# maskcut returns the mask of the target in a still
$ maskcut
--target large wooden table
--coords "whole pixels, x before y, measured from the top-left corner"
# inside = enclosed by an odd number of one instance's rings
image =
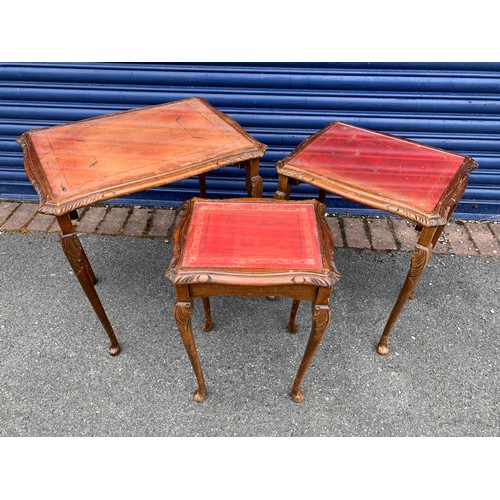
[[[465,191],[470,173],[477,165],[470,157],[441,150],[401,138],[339,122],[333,122],[303,142],[286,158],[276,164],[279,179],[275,199],[289,199],[291,186],[304,182],[320,188],[320,201],[324,201],[328,192],[359,203],[397,215],[415,223],[420,233],[412,258],[409,272],[387,322],[377,347],[378,352],[383,355],[389,352],[387,341],[392,328],[407,300],[414,297],[414,289],[428,263],[432,250]]]
[[[295,319],[300,300],[312,301],[312,328],[308,343],[291,391],[292,400],[300,403],[304,398],[300,386],[328,325],[330,317],[330,298],[333,286],[340,277],[335,267],[333,257],[333,239],[324,217],[324,205],[312,200],[301,202],[262,199],[258,200],[244,199],[214,200],[193,199],[185,203],[184,214],[175,233],[173,259],[165,274],[175,285],[177,299],[173,309],[180,335],[188,354],[198,382],[194,397],[198,403],[206,398],[205,381],[197,351],[191,326],[194,298],[202,297],[206,318],[204,332],[212,328],[209,296],[225,295],[246,297],[285,296],[293,299],[288,329],[292,334],[297,331]]]
[[[61,241],[64,252],[70,264],[111,341],[109,352],[112,356],[120,353],[120,346],[94,287],[96,278],[74,229],[70,215],[74,216],[76,210],[98,202],[171,183],[198,175],[201,196],[206,196],[205,172],[233,164],[246,169],[246,188],[249,196],[260,197],[262,193],[262,180],[259,174],[259,161],[267,147],[253,139],[234,121],[201,98],[191,98],[181,101],[116,113],[48,128],[29,130],[16,139],[23,148],[25,169],[40,198],[39,212],[56,216],[61,230]]]

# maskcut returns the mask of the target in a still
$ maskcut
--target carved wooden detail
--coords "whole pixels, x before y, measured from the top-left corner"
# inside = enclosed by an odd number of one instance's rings
[[[194,339],[191,324],[191,319],[193,307],[191,300],[190,302],[176,302],[174,309],[174,315],[181,338],[186,350],[198,382],[198,389],[195,390],[193,397],[196,402],[201,402],[205,400],[206,396],[205,382]]]
[[[328,324],[330,320],[331,313],[329,305],[315,304],[313,307],[314,334],[315,337],[322,335]]]
[[[274,195],[274,199],[278,199],[287,200],[290,198],[290,178],[285,175],[280,174],[278,177],[278,188]]]
[[[444,182],[443,171],[437,166],[434,171],[429,167],[436,180],[426,192],[433,192],[433,197],[429,197],[425,204],[411,196],[411,187],[407,180],[406,189],[399,192],[391,190],[391,185],[385,190],[379,185],[370,181],[370,177],[365,179],[335,174],[335,162],[333,154],[331,164],[323,165],[314,160],[314,151],[309,157],[304,153],[301,159],[296,158],[316,141],[323,141],[316,144],[324,153],[327,143],[325,137],[335,137],[340,151],[347,143],[340,144],[340,140],[346,140],[347,135],[338,134],[337,130],[328,135],[329,130],[339,124],[346,128],[350,125],[333,122],[300,143],[295,150],[282,160],[276,163],[276,169],[279,176],[278,188],[274,196],[277,199],[290,199],[290,186],[298,182],[305,182],[320,189],[320,197],[322,192],[331,193],[361,204],[400,216],[414,222],[422,228],[418,243],[412,256],[409,273],[388,319],[377,348],[379,354],[387,354],[389,350],[387,339],[406,301],[415,297],[414,288],[427,265],[433,248],[465,191],[471,171],[479,165],[470,157],[423,145],[403,138],[377,132],[374,134],[386,137],[376,141],[379,145],[388,142],[396,148],[398,144],[407,143],[400,148],[415,152],[418,148],[431,149],[438,153],[446,153],[446,162],[435,163],[439,166],[448,166],[447,174],[453,178]],[[356,146],[356,154],[362,152],[363,144],[361,140]],[[369,144],[369,151],[377,151],[373,144]],[[364,133],[357,128],[356,134]],[[328,157],[326,152],[321,161]],[[435,201],[436,205],[431,208]]]
[[[300,366],[290,394],[293,401],[299,403],[304,400],[304,395],[300,388],[302,381],[318,347],[324,335],[330,319],[330,307],[326,304],[312,304],[313,317],[310,337]]]
[[[393,327],[400,313],[407,301],[412,297],[414,289],[426,268],[432,252],[434,236],[440,231],[440,228],[431,228],[427,227],[423,229],[411,258],[410,268],[404,283],[394,306],[391,312],[377,346],[378,354],[385,355],[389,353],[388,338]]]
[[[410,270],[408,276],[414,286],[417,284],[423,272],[427,266],[429,260],[432,252],[430,248],[417,244],[412,255],[411,259]]]
[[[295,320],[300,300],[311,300],[313,317],[311,334],[291,394],[293,400],[300,403],[304,398],[300,385],[329,323],[330,313],[328,303],[332,287],[341,277],[333,262],[333,238],[324,217],[325,206],[313,200],[302,202],[287,202],[267,199],[257,201],[250,199],[204,200],[196,198],[184,203],[184,213],[175,233],[172,261],[165,274],[176,286],[177,300],[174,311],[179,331],[197,378],[199,387],[195,394],[195,401],[202,401],[205,397],[205,385],[191,329],[191,314],[193,299],[199,297],[203,299],[206,320],[203,329],[208,330],[213,326],[208,297],[215,295],[227,295],[247,297],[276,296],[285,296],[293,299],[287,330],[293,333],[297,331]],[[265,204],[274,203],[287,207],[287,215],[305,210],[311,222],[304,226],[300,248],[304,248],[305,242],[316,238],[319,250],[312,269],[300,268],[300,252],[290,258],[293,271],[280,269],[229,267],[220,268],[183,266],[188,238],[191,248],[186,257],[187,262],[197,262],[192,252],[205,252],[207,248],[218,248],[218,242],[212,247],[197,247],[200,227],[204,230],[203,221],[209,220],[199,214],[206,211],[213,216],[218,210],[227,215],[220,205],[224,203],[236,204],[229,213],[249,213],[248,209],[243,210],[243,204],[252,203],[251,215],[264,211]],[[197,215],[193,216],[195,205],[200,202]],[[272,213],[280,213],[280,209],[271,208]],[[251,262],[255,255],[245,257]],[[316,263],[321,265],[322,269],[316,269]],[[216,254],[212,259],[220,257]],[[294,266],[293,258],[297,259]]]
[[[324,287],[332,287],[341,277],[334,263],[333,250],[333,237],[324,218],[325,206],[313,200],[308,201],[314,205],[317,216],[318,234],[322,250],[323,269],[318,271],[292,271],[252,269],[241,270],[232,268],[228,269],[221,268],[217,269],[195,269],[183,267],[181,263],[186,241],[186,233],[191,221],[193,208],[196,202],[203,201],[198,198],[194,198],[183,204],[183,216],[177,227],[174,237],[174,246],[172,260],[165,273],[166,277],[176,284],[192,285],[197,284],[234,284],[235,280],[244,285],[250,286],[291,285],[308,285]],[[254,199],[229,199],[225,200],[210,200],[211,202],[244,203],[255,203]],[[266,203],[283,203],[282,201],[265,198]],[[300,204],[305,202],[294,202],[287,202],[291,206],[296,203]]]
[[[80,246],[76,233],[71,235],[62,235],[61,240],[62,247],[75,274],[77,275],[85,270],[82,257],[81,256]]]
[[[108,353],[113,356],[119,355],[121,349],[108,318],[93,285],[93,279],[95,280],[93,273],[87,269],[91,266],[87,262],[86,257],[76,234],[64,234],[60,237],[63,250],[73,270],[102,325],[106,331],[112,345],[108,349]]]
[[[188,329],[189,323],[191,319],[193,307],[191,302],[177,302],[174,307],[174,316],[181,336],[185,336]]]
[[[433,211],[427,212],[400,200],[395,200],[388,195],[371,192],[344,182],[339,178],[323,176],[292,164],[295,157],[331,128],[341,122],[332,122],[315,134],[304,140],[290,155],[276,163],[277,173],[290,178],[290,184],[294,181],[303,182],[313,185],[326,192],[338,195],[349,200],[401,216],[427,227],[440,226],[447,223],[452,212],[452,208],[460,199],[466,187],[470,172],[478,166],[474,160],[468,156],[453,154],[463,157],[463,161],[445,193]],[[286,200],[287,198],[285,184],[279,184],[276,197],[282,198],[284,192]],[[418,144],[413,141],[397,137],[398,141],[403,141],[410,144]],[[391,137],[391,135],[377,132],[380,136]],[[437,148],[431,148],[437,151],[448,153],[447,151]]]
[[[71,212],[95,203],[193,177],[199,175],[200,193],[206,194],[205,172],[233,164],[246,167],[251,176],[252,194],[261,196],[262,184],[259,180],[259,161],[268,147],[254,139],[236,122],[201,98],[191,98],[180,101],[123,111],[66,124],[30,130],[16,139],[23,151],[25,170],[40,199],[39,212],[56,216],[63,233],[61,244],[71,266],[111,341],[110,354],[115,355],[121,351],[114,333],[94,287],[96,277],[67,216]],[[193,134],[185,127],[188,122],[192,124],[192,129],[204,132]],[[101,137],[109,138],[107,144]]]
[[[447,223],[461,199],[464,193],[468,183],[470,173],[478,166],[477,163],[470,158],[468,158],[463,167],[457,174],[456,186],[452,185],[448,191],[443,197],[439,204],[439,211],[447,221]]]
[[[29,177],[40,197],[40,212],[53,215],[61,215],[94,203],[171,183],[208,172],[215,169],[234,164],[243,164],[250,161],[254,165],[252,176],[256,176],[258,172],[258,159],[264,155],[267,146],[257,141],[247,134],[239,124],[226,115],[210,105],[204,98],[190,98],[183,101],[128,110],[78,121],[68,124],[30,130],[26,132],[16,139],[23,149],[25,160],[25,168]],[[80,191],[72,195],[55,195],[44,171],[46,167],[40,160],[39,151],[33,141],[33,137],[38,134],[43,134],[62,127],[80,127],[82,123],[98,125],[114,117],[118,120],[122,117],[129,119],[132,114],[190,102],[201,102],[209,118],[222,120],[232,128],[236,134],[246,139],[247,143],[246,147],[240,146],[235,151],[234,142],[228,141],[227,149],[211,156],[200,156],[195,163],[184,165],[180,164],[178,168],[161,171],[160,167],[153,162],[149,170],[142,169],[138,173],[137,177],[122,183],[110,183],[103,175],[101,187],[93,189],[89,192]],[[137,129],[137,133],[148,134],[148,130],[142,131]],[[258,189],[258,179],[256,179],[256,189]],[[214,124],[215,130],[218,126]],[[157,139],[159,145],[161,140]],[[211,123],[208,119],[207,124]]]
[[[252,197],[256,198],[260,198],[262,197],[263,189],[263,184],[262,179],[260,175],[256,176],[251,177],[251,181]]]

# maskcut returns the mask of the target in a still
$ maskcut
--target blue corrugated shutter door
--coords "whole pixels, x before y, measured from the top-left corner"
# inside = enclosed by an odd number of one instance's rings
[[[172,101],[196,95],[202,97],[240,123],[249,133],[270,147],[260,164],[264,183],[264,196],[272,196],[277,186],[274,163],[288,154],[299,142],[331,121],[340,120],[360,126],[399,135],[431,145],[472,156],[480,166],[472,173],[468,188],[456,214],[476,218],[498,218],[500,211],[500,63],[233,63],[229,64],[97,63],[2,63],[0,67],[0,199],[38,199],[24,172],[21,151],[14,138],[28,129],[53,125],[120,110]],[[137,204],[176,205],[198,193],[196,180],[192,179],[134,195],[118,201]],[[207,185],[211,197],[246,196],[243,172],[232,166],[208,174]],[[365,208],[330,196],[328,202],[336,212],[369,213]],[[296,197],[316,196],[315,188],[302,185],[294,191]]]

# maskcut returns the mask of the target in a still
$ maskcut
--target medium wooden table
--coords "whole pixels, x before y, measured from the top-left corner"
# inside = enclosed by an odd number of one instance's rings
[[[249,197],[262,197],[262,180],[259,174],[259,158],[263,156],[266,146],[253,139],[234,121],[201,98],[191,98],[185,100],[106,115],[48,128],[31,130],[21,135],[17,140],[23,149],[25,169],[40,198],[39,212],[55,215],[61,230],[61,241],[64,252],[111,342],[108,354],[117,355],[120,351],[120,346],[94,287],[96,278],[74,229],[70,215],[74,216],[77,209],[102,201],[171,183],[198,175],[201,197],[206,195],[205,173],[221,167],[233,164],[246,169],[246,186]]]
[[[314,200],[302,202],[246,199],[212,200],[193,199],[185,203],[183,216],[176,230],[172,261],[165,274],[175,285],[177,298],[174,308],[174,313],[180,335],[186,349],[198,382],[198,387],[193,398],[200,403],[206,396],[205,382],[194,340],[191,323],[194,298],[202,297],[206,320],[203,330],[207,331],[212,328],[209,296],[224,295],[248,297],[285,296],[294,299],[287,329],[294,334],[297,330],[295,318],[300,299],[312,301],[312,328],[309,340],[291,392],[292,401],[299,402],[304,398],[300,385],[324,334],[330,318],[329,302],[333,286],[340,277],[333,262],[333,238],[324,218],[324,206]]]
[[[469,157],[452,153],[404,139],[334,121],[303,142],[288,156],[276,165],[279,176],[278,189],[275,194],[276,199],[289,199],[291,186],[304,182],[320,188],[320,201],[325,201],[326,193],[332,193],[353,201],[400,216],[415,223],[421,232],[412,257],[409,272],[387,322],[377,347],[379,354],[386,354],[390,351],[387,342],[391,330],[407,300],[414,297],[414,289],[428,263],[433,248],[465,191],[470,173],[478,165]]]

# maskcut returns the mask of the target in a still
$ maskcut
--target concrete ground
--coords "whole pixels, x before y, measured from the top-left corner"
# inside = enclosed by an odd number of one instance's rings
[[[500,436],[500,314],[499,293],[500,261],[499,257],[435,254],[417,289],[418,298],[406,305],[390,339],[391,353],[383,358],[374,348],[408,269],[410,253],[338,248],[334,256],[343,278],[333,291],[331,323],[302,385],[306,400],[300,404],[292,403],[288,394],[305,347],[311,322],[309,304],[302,303],[298,315],[299,332],[293,336],[285,330],[291,300],[280,298],[276,301],[223,297],[212,298],[213,331],[201,332],[202,306],[197,301],[193,321],[196,341],[207,383],[207,400],[199,405],[191,399],[196,381],[173,319],[174,288],[163,276],[173,249],[164,239],[83,234],[82,241],[99,280],[97,290],[121,344],[123,353],[114,358],[107,355],[107,338],[64,257],[54,232],[0,233],[0,436]]]

